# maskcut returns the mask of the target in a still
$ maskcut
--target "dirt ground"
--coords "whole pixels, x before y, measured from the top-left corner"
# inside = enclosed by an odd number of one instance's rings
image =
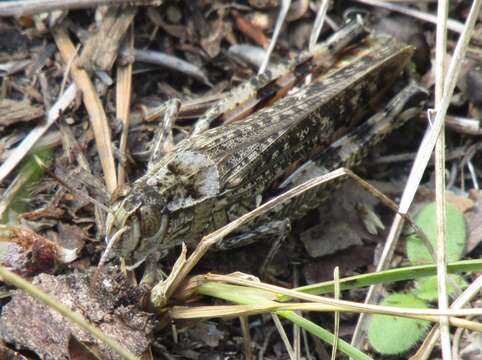
[[[342,278],[375,271],[395,213],[350,179],[335,189],[327,201],[293,221],[283,237],[269,233],[260,241],[233,250],[205,252],[184,275],[180,269],[181,245],[164,249],[154,268],[145,263],[132,270],[117,256],[104,262],[109,233],[108,218],[113,206],[132,192],[134,181],[144,175],[148,167],[182,148],[183,140],[189,139],[203,114],[230,96],[232,89],[255,76],[266,58],[277,22],[282,26],[267,67],[286,63],[307,49],[320,1],[293,1],[285,19],[281,19],[279,0],[217,1],[160,0],[128,1],[36,1],[0,2],[0,195],[1,232],[0,263],[57,299],[141,359],[290,359],[330,359],[331,346],[304,330],[297,337],[292,322],[266,314],[250,316],[211,316],[207,319],[181,317],[184,307],[208,309],[234,302],[230,297],[209,296],[197,287],[210,279],[208,274],[232,274],[288,289],[332,280],[337,266]],[[411,77],[430,93],[422,111],[369,150],[364,160],[352,170],[395,202],[399,201],[428,123],[426,110],[434,108],[435,64],[435,24],[418,16],[437,13],[436,1],[406,1],[381,2],[397,7],[391,9],[370,5],[371,1],[330,1],[319,39],[326,40],[347,21],[361,19],[372,34],[385,33],[413,47],[414,52],[403,78]],[[482,238],[481,195],[478,187],[482,174],[480,147],[482,98],[482,26],[476,24],[446,118],[446,162],[448,201],[464,213],[465,229],[463,260],[480,259]],[[105,343],[7,281],[0,283],[0,357],[7,359],[117,359],[123,357]],[[470,9],[470,1],[450,1],[447,51],[449,63]],[[409,213],[413,215],[435,197],[434,159],[429,164]],[[462,359],[479,359],[481,348],[472,332],[456,333]],[[350,342],[359,314],[341,313],[339,337]],[[307,319],[333,332],[334,312],[302,312]],[[165,286],[161,307],[150,303],[153,284],[172,274]],[[390,262],[393,268],[408,266],[403,235]],[[383,357],[365,342],[360,349],[374,358],[407,359],[418,347],[402,354]],[[386,283],[381,295],[414,288],[413,281]],[[342,299],[363,303],[366,287],[342,291]],[[258,197],[261,203],[281,193],[278,186],[284,179],[278,178]],[[294,356],[288,352],[277,322],[284,325],[288,339],[294,339]],[[229,126],[229,111],[215,118],[209,127]],[[187,234],[187,254],[191,255],[201,238]],[[269,97],[244,112],[250,113],[275,102]],[[278,91],[279,82],[269,81],[263,92]],[[463,275],[468,285],[478,277],[477,271]],[[247,106],[235,101],[233,119]],[[386,98],[399,92],[396,84],[388,90]],[[441,350],[436,346],[430,358],[441,358]],[[271,256],[274,241],[279,238],[281,244]],[[294,162],[284,176],[301,165]],[[336,65],[328,55],[323,64]],[[264,93],[258,90],[247,103]],[[305,81],[298,81],[295,87],[304,87]],[[472,302],[480,306],[480,297]]]

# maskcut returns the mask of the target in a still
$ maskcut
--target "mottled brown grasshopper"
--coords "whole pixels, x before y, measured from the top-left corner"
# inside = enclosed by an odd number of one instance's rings
[[[152,252],[185,242],[194,244],[204,235],[222,226],[255,208],[269,197],[269,189],[283,181],[293,169],[307,161],[314,161],[325,173],[340,167],[351,167],[365,155],[369,146],[378,142],[392,129],[399,125],[399,114],[417,105],[424,90],[411,83],[380,111],[358,128],[349,132],[380,100],[386,92],[400,76],[412,53],[412,48],[386,35],[367,35],[365,29],[350,24],[342,30],[351,35],[336,45],[330,39],[321,49],[328,57],[305,55],[284,67],[288,71],[258,77],[233,91],[229,101],[224,101],[205,116],[194,136],[180,142],[174,150],[148,169],[146,174],[133,183],[130,193],[115,204],[107,222],[113,253],[125,257],[131,264],[141,261]],[[300,218],[308,210],[317,206],[330,195],[325,187],[305,194],[301,202],[293,201],[278,208],[262,221]],[[205,131],[200,131],[214,122],[223,122],[226,118],[237,119],[239,114],[255,112],[244,120]],[[307,75],[322,73],[317,80],[281,98],[290,88],[301,83]],[[274,104],[256,111],[260,103],[272,102],[279,98]],[[261,100],[256,96],[264,90],[267,100]],[[243,92],[252,91],[243,98]]]

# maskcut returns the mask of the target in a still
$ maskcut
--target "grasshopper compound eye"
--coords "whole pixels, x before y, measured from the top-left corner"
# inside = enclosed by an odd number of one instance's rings
[[[106,223],[107,242],[107,246],[100,262],[102,264],[118,256],[126,258],[130,265],[139,264],[161,243],[166,233],[167,227],[167,216],[162,215],[164,209],[137,201],[135,196],[131,195],[114,205],[112,212],[108,215]]]
[[[108,214],[106,221],[106,240],[107,246],[101,258],[99,266],[101,265],[117,256],[128,257],[137,247],[140,240],[140,228],[138,218],[136,214],[137,210],[140,206],[139,204],[131,209],[127,206],[129,198],[127,198],[113,205],[112,212]]]

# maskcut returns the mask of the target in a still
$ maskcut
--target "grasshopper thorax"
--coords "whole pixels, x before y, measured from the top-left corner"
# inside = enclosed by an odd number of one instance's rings
[[[217,196],[220,190],[218,170],[214,162],[205,155],[187,150],[172,153],[150,168],[146,174],[133,183],[131,190],[128,195],[114,204],[112,213],[107,218],[107,233],[113,253],[129,259],[129,262],[139,262],[162,245],[169,245],[170,239],[170,233],[169,224],[173,213],[177,213],[194,206],[207,199]]]

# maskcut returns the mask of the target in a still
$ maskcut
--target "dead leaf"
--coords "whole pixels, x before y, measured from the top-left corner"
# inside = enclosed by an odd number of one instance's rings
[[[232,11],[231,13],[235,20],[236,25],[240,31],[248,37],[255,41],[258,45],[266,49],[269,45],[269,40],[262,30],[262,29],[253,24],[244,18],[236,11]]]

